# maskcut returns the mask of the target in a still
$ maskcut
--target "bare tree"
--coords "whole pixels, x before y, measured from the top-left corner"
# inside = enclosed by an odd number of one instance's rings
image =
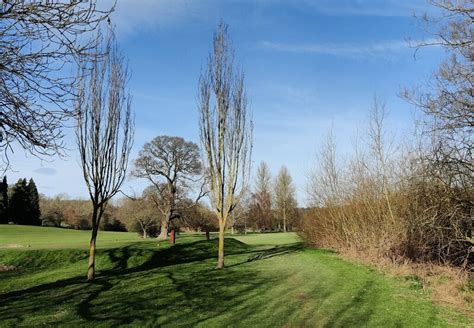
[[[370,147],[372,158],[375,158],[374,168],[377,178],[382,181],[376,185],[382,186],[382,193],[385,199],[391,220],[394,222],[395,220],[390,199],[389,180],[389,168],[390,156],[394,151],[391,140],[386,136],[385,129],[386,119],[388,115],[385,102],[381,101],[375,96],[373,102],[369,115],[368,134]]]
[[[247,185],[250,172],[252,141],[252,124],[248,114],[243,72],[236,72],[234,66],[234,54],[227,40],[227,26],[221,22],[213,40],[213,52],[208,56],[207,69],[200,75],[198,102],[200,117],[199,122],[201,141],[204,153],[203,157],[209,173],[210,183],[210,197],[212,205],[217,214],[219,221],[219,240],[217,269],[224,268],[224,233],[227,220],[239,201],[242,192]]]
[[[128,70],[111,34],[105,42],[99,33],[96,42],[96,53],[106,53],[107,55],[83,64],[83,70],[88,70],[88,74],[82,74],[78,84],[77,97],[75,106],[77,118],[76,136],[84,178],[88,189],[93,208],[91,220],[92,224],[92,234],[90,242],[90,253],[87,277],[88,281],[93,281],[95,273],[95,263],[96,241],[100,221],[109,201],[119,190],[126,176],[128,160],[133,141],[134,126],[131,110],[131,97],[126,90],[126,85],[129,77]]]
[[[253,218],[251,211],[255,209],[252,207],[253,203],[252,194],[248,187],[247,190],[242,190],[239,197],[239,200],[235,207],[228,217],[226,229],[230,229],[231,235],[234,235],[236,231],[247,233],[247,224],[251,225],[255,221],[251,219]]]
[[[163,218],[159,238],[164,240],[167,236],[169,223],[174,219],[180,216],[180,210],[177,205],[178,196],[185,196],[189,189],[199,184],[199,191],[196,202],[205,195],[204,188],[204,180],[198,145],[192,142],[187,141],[180,137],[162,136],[158,136],[150,142],[146,143],[135,161],[135,168],[132,174],[136,177],[144,178],[151,182],[154,187],[156,192],[153,198],[159,210],[163,211]]]
[[[425,14],[421,19],[426,29],[433,37],[434,41],[422,42],[413,45],[417,47],[440,46],[444,48],[450,56],[444,61],[433,75],[426,88],[403,91],[402,95],[406,100],[420,108],[426,115],[425,133],[428,138],[430,146],[426,159],[431,163],[434,175],[449,188],[454,188],[463,192],[458,192],[453,196],[466,206],[473,208],[472,191],[474,187],[474,163],[473,159],[474,139],[474,99],[473,95],[474,85],[474,42],[472,27],[474,16],[474,7],[471,0],[431,0],[431,4],[439,9],[437,16],[429,16]]]
[[[246,233],[246,227],[249,216],[248,217],[251,200],[251,192],[247,190],[243,190],[241,193],[240,199],[236,206],[232,212],[228,219],[228,227],[230,227],[232,236],[234,234],[236,229],[242,232]]]
[[[285,166],[282,166],[278,174],[275,179],[273,187],[274,189],[274,206],[278,214],[283,220],[283,232],[287,232],[287,220],[290,214],[294,213],[297,206],[297,203],[295,195],[295,188],[293,184],[292,178],[288,170]]]
[[[113,8],[104,10],[98,9],[95,0],[87,1],[33,1],[3,0],[0,5],[0,149],[4,166],[8,167],[8,152],[13,150],[12,145],[15,141],[24,149],[35,155],[48,155],[57,154],[62,148],[62,129],[65,123],[74,113],[73,107],[74,91],[73,85],[76,78],[73,74],[69,74],[84,57],[90,56],[94,43],[92,39],[88,39],[89,33],[95,30],[103,20],[108,20]]]
[[[179,224],[186,227],[190,228],[196,231],[202,231],[206,233],[206,239],[209,240],[211,231],[215,231],[219,228],[217,227],[218,221],[214,211],[208,208],[205,204],[200,203],[195,206],[189,206],[184,210],[179,219]],[[192,204],[192,200],[187,200],[188,204]]]
[[[271,177],[268,166],[263,160],[258,167],[257,170],[255,182],[255,188],[252,194],[252,199],[251,203],[252,211],[253,218],[256,225],[256,229],[259,230],[271,229],[273,224],[272,201],[272,192]]]
[[[156,211],[154,204],[145,193],[142,197],[134,198],[126,198],[122,199],[119,208],[119,214],[121,221],[126,222],[129,229],[139,229],[141,232],[142,238],[147,239],[152,231],[156,231],[159,223],[159,216]]]
[[[341,189],[340,177],[341,173],[337,161],[337,146],[335,137],[332,128],[326,136],[321,147],[316,155],[317,162],[317,166],[313,172],[310,172],[309,179],[309,183],[307,186],[307,192],[309,200],[312,206],[325,206],[338,203],[340,201]]]
[[[474,6],[471,0],[431,0],[430,3],[439,10],[433,15],[424,14],[421,19],[427,32],[433,36],[431,41],[414,44],[417,50],[422,47],[441,46],[449,56],[438,68],[425,88],[407,89],[403,91],[402,97],[419,108],[425,115],[423,136],[426,143],[422,153],[423,167],[429,171],[429,176],[436,178],[436,183],[441,183],[442,191],[438,193],[442,198],[436,197],[436,208],[443,203],[449,204],[444,211],[439,211],[432,217],[441,222],[437,226],[442,233],[438,232],[433,235],[443,241],[437,244],[442,245],[448,258],[453,258],[452,249],[460,249],[457,254],[463,254],[466,264],[470,258],[472,266],[472,241],[474,202],[474,163],[473,159],[474,139],[474,39],[473,34]]]

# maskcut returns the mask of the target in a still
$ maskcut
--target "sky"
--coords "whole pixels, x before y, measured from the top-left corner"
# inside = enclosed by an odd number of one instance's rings
[[[402,88],[416,86],[427,80],[445,55],[440,48],[424,48],[417,52],[409,46],[409,39],[416,41],[430,39],[414,15],[433,11],[424,0],[224,0],[119,0],[112,18],[120,47],[127,58],[132,75],[130,82],[136,126],[135,139],[131,157],[131,163],[146,142],[159,135],[179,136],[198,143],[198,112],[196,99],[199,76],[211,48],[212,36],[221,19],[229,25],[229,36],[235,50],[236,60],[245,72],[246,86],[254,124],[253,166],[255,170],[261,161],[265,161],[274,176],[283,164],[289,169],[296,185],[299,203],[304,206],[306,199],[305,188],[308,174],[315,163],[315,153],[331,127],[336,137],[338,148],[343,155],[350,153],[355,136],[363,131],[374,95],[385,102],[389,111],[389,128],[401,139],[413,127],[413,109],[398,96]],[[50,196],[65,193],[71,197],[88,198],[87,190],[82,177],[72,130],[66,129],[67,156],[39,159],[16,147],[10,159],[11,169],[6,173],[10,184],[23,177],[35,179],[40,193]],[[128,177],[123,187],[124,192],[139,194],[147,182]]]

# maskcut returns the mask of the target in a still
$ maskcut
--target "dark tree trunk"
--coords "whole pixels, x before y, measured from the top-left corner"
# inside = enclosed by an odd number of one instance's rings
[[[96,244],[96,240],[99,226],[98,209],[94,208],[92,216],[92,233],[90,242],[89,259],[88,263],[87,280],[88,281],[90,282],[94,280],[95,276],[95,266]]]
[[[170,231],[170,239],[169,241],[170,245],[174,245],[175,243],[176,237],[176,233],[174,229]]]
[[[90,243],[89,257],[87,277],[87,281],[92,282],[95,277],[95,265],[96,245],[96,241],[100,223],[101,218],[105,209],[105,205],[100,205],[93,209],[92,218],[92,233]]]

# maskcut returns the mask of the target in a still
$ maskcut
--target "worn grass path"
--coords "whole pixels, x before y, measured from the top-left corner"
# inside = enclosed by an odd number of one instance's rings
[[[87,250],[75,248],[55,249],[71,246],[63,237],[73,238],[70,230],[46,230],[50,235],[47,250],[44,243],[35,244],[35,236],[30,236],[30,248],[1,248],[13,242],[5,236],[4,226],[0,226],[0,264],[11,271],[0,272],[0,327],[32,326],[75,326],[114,327],[120,325],[138,326],[265,327],[423,327],[469,326],[463,316],[435,305],[418,289],[409,282],[386,277],[366,267],[344,261],[332,252],[307,248],[300,244],[295,234],[272,234],[229,237],[226,241],[226,269],[214,271],[217,240],[206,241],[202,236],[181,236],[177,245],[170,247],[165,243],[129,240],[130,234],[116,235],[116,244],[99,233],[98,242],[105,241],[98,254],[98,279],[92,284],[85,283]],[[41,236],[41,228],[8,226],[8,229],[26,229],[25,234],[33,230]]]

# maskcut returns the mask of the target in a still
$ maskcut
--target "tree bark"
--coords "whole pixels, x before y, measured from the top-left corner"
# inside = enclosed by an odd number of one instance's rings
[[[96,244],[96,240],[98,229],[98,224],[94,222],[93,224],[91,240],[90,240],[89,261],[88,265],[87,280],[88,281],[90,282],[94,280],[95,276],[95,264]]]
[[[168,227],[169,225],[168,218],[166,218],[162,220],[161,230],[160,233],[158,237],[159,240],[163,240],[167,238],[168,234]]]
[[[286,210],[284,207],[283,212],[283,232],[284,232],[288,231],[286,229]]]
[[[172,217],[173,219],[176,194],[176,187],[172,184],[174,183],[170,183],[170,185],[168,185],[169,191],[169,197],[167,213],[166,217],[162,220],[162,226],[158,239],[163,240],[167,238],[168,234],[168,230]]]
[[[225,221],[221,220],[219,220],[219,234],[218,253],[218,260],[216,269],[223,269],[224,267],[224,237],[225,225]]]
[[[170,239],[169,241],[170,245],[174,245],[175,243],[176,233],[174,229],[170,231]]]

